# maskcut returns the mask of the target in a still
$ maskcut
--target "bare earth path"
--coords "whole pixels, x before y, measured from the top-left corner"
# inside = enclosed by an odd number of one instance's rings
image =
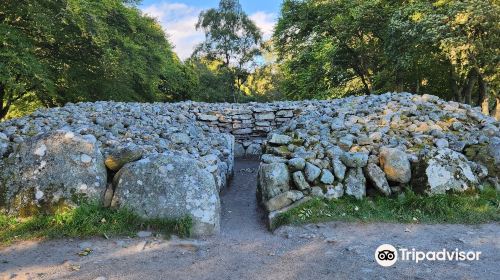
[[[262,212],[257,208],[255,199],[256,161],[238,161],[235,168],[235,175],[231,187],[222,195],[223,205],[222,231],[220,235],[202,240],[167,240],[152,238],[119,238],[111,240],[96,238],[89,240],[62,240],[42,242],[29,241],[17,243],[7,248],[0,249],[0,279],[173,279],[348,279],[500,279],[500,224],[490,224],[475,226],[453,225],[426,225],[331,223],[298,227],[284,227],[272,234],[267,231],[262,220]],[[383,268],[376,263],[373,256],[376,248],[383,243],[426,251],[446,249],[475,250],[482,252],[480,261],[470,262],[424,262],[420,263],[400,262],[389,268]],[[81,248],[90,245],[94,252],[84,258],[77,255]]]

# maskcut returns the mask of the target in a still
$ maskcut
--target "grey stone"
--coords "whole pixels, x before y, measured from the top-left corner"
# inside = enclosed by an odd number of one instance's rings
[[[279,145],[285,145],[289,144],[292,140],[292,139],[290,136],[278,134],[272,133],[269,140],[269,143]]]
[[[366,153],[356,152],[354,153],[348,152],[343,154],[342,154],[340,158],[342,162],[343,163],[348,167],[357,168],[366,166],[368,161],[368,154]]]
[[[293,111],[291,110],[281,110],[276,112],[276,116],[282,117],[284,118],[288,118],[293,117]]]
[[[449,148],[452,150],[459,152],[463,152],[464,148],[465,150],[466,142],[464,141],[450,141],[449,144]]]
[[[372,142],[379,142],[382,138],[382,133],[379,131],[377,131],[372,133],[369,135],[369,139],[370,138]]]
[[[381,147],[379,156],[381,168],[385,173],[388,180],[401,183],[406,183],[410,182],[411,176],[411,167],[410,162],[406,153],[397,148]]]
[[[245,156],[246,151],[244,147],[241,143],[235,143],[234,150],[234,155],[236,158],[240,158]]]
[[[193,220],[193,234],[197,236],[217,233],[220,229],[220,204],[218,192],[215,180],[211,173],[205,170],[203,164],[196,160],[176,154],[161,154],[143,159],[126,165],[115,175],[114,182],[116,188],[114,196],[114,204],[134,211],[145,218],[166,218],[175,219],[190,216]]]
[[[263,154],[261,158],[261,161],[265,163],[285,163],[288,161],[284,158],[280,157],[269,154]]]
[[[187,134],[183,133],[175,133],[171,135],[171,141],[176,144],[188,144],[191,142],[191,138]]]
[[[303,193],[299,191],[289,191],[282,193],[274,197],[265,203],[266,208],[268,212],[270,212],[278,210],[283,208],[303,198]]]
[[[5,155],[7,154],[9,146],[9,141],[4,139],[0,139],[0,159]]]
[[[265,113],[261,113],[255,114],[255,119],[260,121],[265,120],[272,120],[276,117],[275,116],[273,112],[269,112]]]
[[[85,200],[101,199],[106,189],[107,174],[102,155],[96,141],[95,137],[89,135],[85,136],[77,135],[69,131],[58,130],[30,138],[20,144],[13,154],[4,161],[4,167],[0,169],[0,206],[6,213],[28,215],[55,211],[55,206],[75,206]]]
[[[464,155],[446,148],[440,150],[436,149],[431,151],[415,165],[414,172],[414,176],[411,184],[414,189],[420,192],[424,192],[430,194],[443,194],[450,190],[461,192],[478,187],[478,179],[472,170],[471,165],[468,160]]]
[[[357,142],[357,144],[363,146],[370,145],[374,142],[373,141],[371,138],[367,137],[358,137]]]
[[[362,199],[366,194],[366,180],[363,174],[363,172],[361,168],[355,168],[353,169],[349,169],[346,175],[345,182],[344,180],[345,188],[346,188],[345,193],[348,195],[354,196],[357,199]]]
[[[136,161],[142,158],[143,154],[143,150],[136,146],[130,146],[114,150],[105,158],[105,164],[107,168],[113,171],[117,171],[121,168],[126,164],[130,162]]]
[[[232,132],[232,133],[236,135],[251,134],[253,132],[252,128],[243,128],[241,129],[237,129]]]
[[[349,150],[353,144],[353,137],[347,137],[347,136],[339,139],[338,142],[339,147],[345,151],[349,151]]]
[[[204,121],[217,121],[218,119],[219,118],[215,115],[204,114],[200,114],[198,117],[199,120]]]
[[[303,170],[305,167],[306,162],[305,159],[301,158],[293,158],[288,161],[288,163],[289,167],[294,171]]]
[[[262,127],[271,126],[271,122],[267,121],[262,121],[258,122],[255,122],[255,126],[260,126]]]
[[[325,198],[329,200],[337,199],[343,196],[344,194],[344,187],[341,183],[337,183],[334,185],[327,185],[326,187],[327,191],[325,195]]]
[[[500,138],[498,137],[492,137],[488,146],[488,154],[494,159],[495,163],[495,164],[500,165]]]
[[[302,172],[301,171],[297,171],[292,174],[293,180],[294,183],[298,190],[305,190],[309,188],[310,188],[310,186],[308,182],[306,181],[304,176]]]
[[[334,177],[332,173],[327,169],[323,169],[322,172],[320,179],[320,182],[325,184],[328,185],[332,184],[334,181]]]
[[[330,158],[334,159],[335,158],[340,158],[340,157],[344,152],[340,147],[336,146],[331,146],[326,149],[326,155]]]
[[[310,182],[314,182],[320,175],[321,171],[321,169],[314,165],[308,162],[307,162],[305,166],[305,171],[304,169],[306,180]]]
[[[260,193],[262,201],[267,201],[272,198],[290,189],[290,177],[288,169],[285,163],[275,163],[267,164],[261,163],[259,168],[258,177],[258,190]]]
[[[256,143],[249,145],[246,150],[246,156],[252,157],[255,156],[260,156],[262,153],[262,148],[260,144],[254,144]]]
[[[319,187],[316,186],[311,188],[311,196],[316,197],[324,198],[324,194],[322,189],[323,188]]]
[[[284,208],[271,212],[268,215],[268,226],[270,230],[271,230],[275,229],[278,224],[277,223],[278,220],[281,215],[282,214],[287,212],[298,207],[311,200],[311,197],[305,197],[301,199]]]
[[[435,139],[434,144],[438,149],[447,148],[449,147],[449,144],[447,140],[445,139]]]
[[[375,187],[375,188],[383,194],[387,196],[391,195],[391,190],[390,188],[387,180],[385,174],[379,166],[372,163],[371,163],[367,165],[368,166],[364,169],[365,171],[366,176]]]
[[[333,170],[336,178],[337,178],[341,181],[344,180],[347,167],[342,163],[340,159],[336,158],[335,157],[332,161]]]

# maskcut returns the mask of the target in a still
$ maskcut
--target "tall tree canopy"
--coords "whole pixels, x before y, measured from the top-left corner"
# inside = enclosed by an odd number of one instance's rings
[[[46,106],[61,105],[66,102],[104,100],[131,101],[177,100],[178,89],[190,82],[188,77],[180,75],[186,72],[178,59],[160,26],[154,19],[143,16],[140,11],[131,4],[138,1],[122,0],[84,1],[74,0],[57,0],[49,1],[27,0],[3,0],[0,4],[0,118],[5,116],[13,104],[29,97],[34,98]]]
[[[296,99],[309,98],[328,98],[351,94],[370,94],[389,90],[398,91],[426,92],[474,105],[483,105],[483,113],[491,113],[489,95],[495,95],[498,113],[500,101],[498,97],[499,83],[498,75],[500,36],[500,10],[498,0],[389,1],[385,0],[285,0],[274,36],[275,44],[284,75],[284,91],[288,98]]]
[[[260,46],[262,43],[262,35],[259,29],[243,10],[238,0],[221,0],[218,8],[210,9],[200,13],[198,22],[196,28],[205,31],[205,41],[200,44],[196,49],[194,55],[212,61],[220,61],[222,70],[228,72],[229,76],[235,83],[231,83],[230,90],[234,102],[238,101],[237,91],[240,84],[244,83],[248,75],[246,67],[253,61],[256,56],[260,54]]]

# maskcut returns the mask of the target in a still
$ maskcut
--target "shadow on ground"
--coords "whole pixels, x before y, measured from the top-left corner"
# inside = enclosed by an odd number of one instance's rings
[[[296,227],[282,227],[272,234],[266,230],[261,210],[256,206],[255,187],[258,162],[252,161],[238,161],[235,168],[235,175],[230,187],[222,194],[222,233],[217,236],[198,240],[167,240],[152,238],[126,238],[107,240],[100,238],[85,240],[57,240],[41,242],[29,241],[21,242],[0,250],[0,279],[98,279],[178,279],[356,279],[500,279],[500,227],[499,223],[472,226],[460,225],[414,225],[376,223],[368,224],[336,222]],[[424,262],[417,264],[409,262],[398,262],[390,268],[382,268],[374,260],[375,248],[384,243],[417,250],[473,250],[482,252],[480,260],[475,262]],[[88,246],[94,251],[87,256],[77,256],[81,249]]]

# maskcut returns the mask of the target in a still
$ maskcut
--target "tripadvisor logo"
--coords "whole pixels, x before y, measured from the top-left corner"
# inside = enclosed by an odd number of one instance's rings
[[[389,267],[393,265],[398,261],[409,261],[418,263],[425,260],[430,261],[475,261],[479,260],[481,253],[480,251],[460,251],[459,249],[451,250],[444,249],[437,251],[417,251],[414,247],[410,250],[405,248],[396,249],[395,247],[389,244],[383,244],[378,247],[375,252],[375,259],[378,264],[385,267]]]
[[[389,244],[383,244],[378,247],[375,252],[375,259],[379,265],[386,267],[389,267],[395,264],[397,260],[397,253],[398,253],[395,247]]]

